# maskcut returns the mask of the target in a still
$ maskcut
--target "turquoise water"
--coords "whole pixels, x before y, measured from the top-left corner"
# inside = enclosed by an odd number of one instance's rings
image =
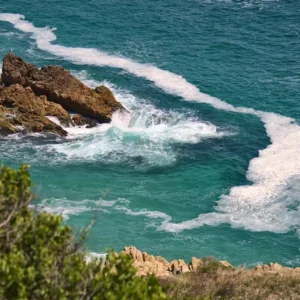
[[[30,163],[33,180],[39,191],[35,205],[48,211],[62,214],[67,223],[78,229],[89,224],[98,210],[97,221],[90,233],[88,247],[91,252],[103,253],[108,246],[120,251],[125,245],[135,245],[140,249],[170,259],[212,255],[219,259],[225,259],[236,265],[275,261],[285,265],[300,266],[299,238],[300,230],[300,212],[299,208],[300,180],[300,109],[298,104],[300,85],[299,5],[297,1],[254,0],[242,1],[225,0],[147,1],[119,1],[93,0],[86,2],[75,0],[57,1],[15,0],[0,3],[0,56],[5,55],[10,48],[25,59],[38,65],[58,64],[66,68],[92,88],[104,82],[113,90],[117,98],[130,111],[131,115],[115,114],[112,123],[92,129],[71,128],[68,139],[41,136],[13,137],[0,140],[1,163],[16,167],[22,162]]]

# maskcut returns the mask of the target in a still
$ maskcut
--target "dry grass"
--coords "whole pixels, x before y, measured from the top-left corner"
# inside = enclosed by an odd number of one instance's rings
[[[300,299],[300,273],[295,271],[283,268],[278,271],[255,270],[240,268],[236,269],[226,268],[216,261],[208,261],[205,265],[199,268],[198,272],[188,273],[168,278],[160,279],[162,285],[166,288],[169,298],[173,300],[194,299],[204,300],[221,299],[242,299],[257,300]]]

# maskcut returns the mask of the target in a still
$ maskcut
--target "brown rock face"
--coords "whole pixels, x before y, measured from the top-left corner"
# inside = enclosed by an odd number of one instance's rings
[[[2,114],[2,112],[0,112],[0,134],[5,136],[7,135],[16,133],[17,131],[13,125],[7,120],[6,119]]]
[[[123,251],[123,253],[127,254],[132,258],[134,267],[137,268],[137,274],[141,276],[145,276],[148,274],[154,274],[158,276],[168,276],[170,275],[169,268],[169,263],[164,258],[160,257],[155,257],[144,252],[145,253],[143,253],[134,247],[130,246],[132,247],[125,247]]]
[[[112,93],[108,88],[101,86],[94,89],[90,89],[73,76],[66,70],[58,66],[52,66],[44,67],[40,70],[33,65],[25,62],[20,58],[11,53],[4,57],[3,63],[2,82],[7,86],[18,83],[25,87],[29,86],[37,96],[45,95],[49,101],[60,104],[66,110],[80,114],[84,117],[94,119],[101,123],[106,123],[111,121],[112,114],[119,109],[123,109],[123,107],[114,97]]]
[[[125,247],[121,253],[125,253],[131,257],[133,265],[137,270],[137,274],[140,276],[145,276],[149,274],[153,274],[161,278],[170,276],[179,275],[183,273],[193,272],[197,272],[199,268],[207,267],[209,272],[210,263],[214,262],[211,270],[215,270],[216,262],[222,267],[217,270],[221,270],[221,271],[225,269],[234,271],[235,270],[239,271],[237,272],[245,271],[244,267],[238,267],[236,270],[231,264],[226,261],[219,261],[203,259],[192,257],[191,261],[188,265],[182,260],[174,260],[169,262],[162,257],[150,255],[143,251],[143,253],[133,246]],[[300,273],[300,267],[294,268],[284,267],[277,263],[268,263],[270,264],[258,265],[252,271],[263,276],[268,273],[287,274],[294,274],[299,277]],[[203,272],[201,268],[199,272]],[[188,276],[183,278],[189,278]]]
[[[6,135],[19,132],[43,132],[56,134],[62,136],[66,136],[67,132],[60,126],[54,123],[47,118],[47,116],[55,116],[62,122],[69,125],[71,121],[69,114],[58,104],[47,101],[46,96],[36,96],[33,92],[30,87],[25,88],[17,83],[6,88],[0,88],[0,132],[2,135]]]
[[[2,76],[2,82],[7,86],[18,83],[22,85],[29,85],[26,81],[26,79],[31,77],[31,76],[34,72],[38,72],[38,68],[32,64],[26,63],[24,62],[22,58],[18,57],[11,53],[7,55],[6,55],[3,60]]]
[[[91,128],[96,126],[97,124],[97,123],[89,119],[85,118],[78,114],[76,114],[72,116],[72,120],[74,125],[79,126],[86,126],[86,128]]]
[[[204,260],[199,259],[195,257],[192,257],[191,262],[187,264],[182,260],[174,260],[170,262],[160,256],[156,256],[150,255],[145,252],[141,253],[136,247],[132,246],[128,247],[125,247],[122,253],[128,254],[131,258],[133,262],[133,266],[137,269],[137,274],[140,276],[145,276],[148,274],[153,274],[159,277],[164,277],[183,274],[181,273],[193,272],[198,271],[199,267],[205,264]],[[226,261],[219,261],[220,264],[225,267],[234,269],[234,267]]]
[[[191,261],[189,265],[189,269],[192,271],[196,271],[199,267],[200,266],[203,264],[202,260],[195,257],[192,257]]]
[[[169,271],[170,271],[174,274],[179,274],[189,272],[190,270],[189,266],[182,260],[173,260],[170,264]]]

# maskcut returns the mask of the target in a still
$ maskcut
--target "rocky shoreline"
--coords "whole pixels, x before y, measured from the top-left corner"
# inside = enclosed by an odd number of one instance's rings
[[[226,261],[215,261],[208,258],[201,258],[192,257],[190,263],[185,263],[185,261],[180,259],[169,262],[164,258],[160,256],[156,256],[150,255],[145,252],[142,252],[133,246],[129,246],[124,248],[121,252],[130,256],[133,262],[133,266],[137,269],[137,274],[140,276],[145,276],[149,274],[153,274],[161,278],[177,275],[185,273],[196,272],[202,267],[206,266],[213,261],[217,264],[219,268],[230,270],[243,270],[243,267],[238,267],[236,268]],[[252,270],[258,273],[293,273],[300,276],[300,267],[294,268],[284,267],[277,263],[268,263],[270,264],[256,265]]]
[[[92,89],[86,86],[71,74],[70,72],[59,66],[50,66],[39,69],[34,65],[26,62],[21,58],[10,52],[4,57],[0,85],[0,135],[7,135],[17,133],[48,133],[57,135],[62,137],[67,136],[67,130],[47,117],[56,117],[60,123],[65,127],[80,126],[93,127],[100,123],[109,123],[114,112],[118,110],[124,110],[122,104],[117,101],[111,91],[103,85]]]
[[[116,99],[111,91],[103,85],[92,89],[86,86],[65,69],[59,66],[51,66],[39,68],[32,64],[26,62],[11,52],[4,57],[0,82],[0,135],[4,136],[17,133],[38,133],[53,134],[64,137],[68,134],[64,128],[76,126],[83,126],[89,128],[94,127],[98,124],[110,122],[114,112],[126,109]],[[153,256],[139,250],[134,246],[124,248],[123,252],[131,257],[139,275],[144,276],[148,274],[153,274],[159,277],[166,277],[196,271],[206,263],[205,259],[193,257],[189,263],[179,259],[170,262],[160,256]],[[300,274],[300,268],[290,268],[282,266],[276,263],[255,266],[252,271],[263,272],[288,272]],[[237,269],[226,261],[217,261],[220,266],[230,269]],[[52,121],[51,117],[58,118],[59,124]]]

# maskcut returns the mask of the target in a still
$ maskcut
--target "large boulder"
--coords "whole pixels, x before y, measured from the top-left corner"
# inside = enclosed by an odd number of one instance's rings
[[[5,56],[3,62],[2,81],[6,87],[17,83],[25,87],[29,86],[37,96],[45,95],[49,101],[60,104],[65,110],[74,112],[88,118],[96,120],[101,123],[107,123],[111,121],[112,114],[117,110],[125,108],[117,101],[111,91],[107,87],[103,86],[92,89],[86,86],[76,78],[72,76],[70,72],[59,66],[54,66],[42,67],[40,70],[32,64],[27,63],[12,53]]]
[[[19,132],[40,132],[51,133],[62,136],[66,136],[67,132],[59,125],[49,120],[48,116],[56,117],[59,121],[67,126],[72,122],[68,112],[63,109],[61,105],[55,103],[49,102],[45,96],[36,96],[29,86],[25,88],[19,84],[13,84],[6,88],[0,88],[0,135],[6,135]]]
[[[133,262],[133,266],[137,269],[137,274],[140,276],[145,276],[149,274],[154,274],[161,277],[168,276],[170,275],[169,268],[169,263],[164,258],[160,257],[156,257],[152,255],[148,255],[147,253],[140,253],[142,252],[135,247],[131,246],[129,247],[125,247],[123,251],[122,252],[129,255],[131,258]]]
[[[38,68],[34,65],[33,64],[25,63],[22,58],[15,56],[13,53],[9,53],[9,54],[5,56],[3,60],[2,75],[1,74],[2,81],[6,86],[10,86],[10,85],[18,83],[22,85],[28,85],[27,79],[30,78],[33,73],[38,72]]]

